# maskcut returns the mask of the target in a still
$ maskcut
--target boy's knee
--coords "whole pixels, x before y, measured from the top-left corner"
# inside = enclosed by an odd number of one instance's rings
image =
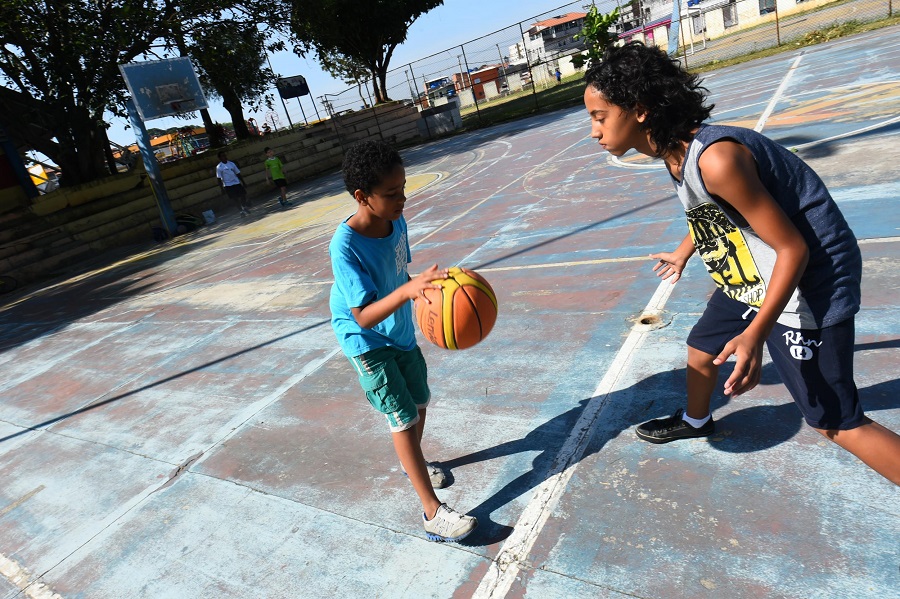
[[[697,349],[689,345],[688,348],[688,362],[691,366],[700,367],[709,367],[714,366],[713,360],[717,357]]]

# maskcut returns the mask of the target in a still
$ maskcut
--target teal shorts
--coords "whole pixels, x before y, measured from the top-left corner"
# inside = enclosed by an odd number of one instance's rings
[[[419,420],[419,410],[426,408],[430,399],[430,392],[427,382],[427,367],[420,349],[418,345],[408,352],[389,347],[379,348],[349,359],[358,374],[360,384],[370,404],[387,418],[391,432],[400,432],[413,427]]]

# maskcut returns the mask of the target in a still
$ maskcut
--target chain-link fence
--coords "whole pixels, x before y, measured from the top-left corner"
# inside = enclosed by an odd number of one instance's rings
[[[480,126],[498,120],[495,106],[503,105],[502,119],[558,105],[570,105],[580,99],[580,80],[584,72],[573,64],[571,56],[585,51],[584,41],[576,39],[591,3],[580,0],[562,6],[468,42],[390,70],[384,85],[388,98],[432,112],[451,102],[457,103],[466,126]],[[824,41],[835,36],[842,26],[880,20],[894,15],[892,0],[681,0],[674,6],[671,0],[635,0],[627,4],[616,0],[601,0],[595,3],[601,13],[621,10],[615,36],[622,41],[636,39],[665,48],[693,69],[780,45]],[[373,106],[371,80],[337,94],[328,94],[319,98],[327,113],[334,118]]]

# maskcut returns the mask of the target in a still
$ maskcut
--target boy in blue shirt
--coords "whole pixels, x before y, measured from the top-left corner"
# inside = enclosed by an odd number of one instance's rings
[[[424,528],[429,539],[435,541],[459,541],[476,529],[476,518],[456,512],[438,500],[433,488],[444,487],[446,475],[437,465],[427,463],[423,456],[421,444],[430,392],[427,382],[427,367],[416,341],[410,300],[420,297],[426,302],[425,289],[441,287],[431,281],[448,277],[448,271],[435,265],[413,278],[408,275],[407,266],[410,261],[410,250],[403,210],[405,202],[405,170],[399,154],[384,142],[363,141],[347,150],[342,167],[346,187],[357,203],[357,212],[341,223],[334,235],[329,248],[335,282],[331,291],[330,304],[333,328],[343,351],[355,369],[370,404],[387,418],[396,453],[422,503]]]
[[[687,215],[689,233],[674,252],[652,254],[658,276],[677,282],[689,258],[697,251],[718,287],[688,338],[687,410],[637,426],[637,436],[654,444],[710,435],[716,430],[709,408],[720,365],[733,355],[737,360],[723,392],[734,397],[753,389],[759,383],[764,343],[776,368],[808,425],[896,484],[900,484],[900,437],[863,414],[853,377],[854,317],[860,306],[861,256],[856,239],[820,177],[795,154],[755,131],[744,128],[703,124],[712,111],[698,77],[689,73],[660,49],[635,42],[607,50],[604,60],[587,71],[584,101],[592,122],[591,136],[608,152],[619,157],[631,149],[663,160]]]

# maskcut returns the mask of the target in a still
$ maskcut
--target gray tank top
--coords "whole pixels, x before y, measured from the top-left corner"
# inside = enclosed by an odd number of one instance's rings
[[[809,262],[796,289],[778,320],[780,324],[795,328],[821,328],[841,322],[859,311],[862,263],[857,241],[842,214],[819,176],[798,157],[779,144],[750,129],[715,125],[702,125],[688,148],[683,167],[683,181],[674,180],[678,196],[684,207],[694,245],[718,287],[731,298],[757,308],[762,304],[775,262],[775,251],[764,242],[739,213],[723,202],[718,202],[707,192],[697,163],[704,150],[717,141],[728,139],[745,145],[754,157],[762,183],[800,232],[809,247]]]

